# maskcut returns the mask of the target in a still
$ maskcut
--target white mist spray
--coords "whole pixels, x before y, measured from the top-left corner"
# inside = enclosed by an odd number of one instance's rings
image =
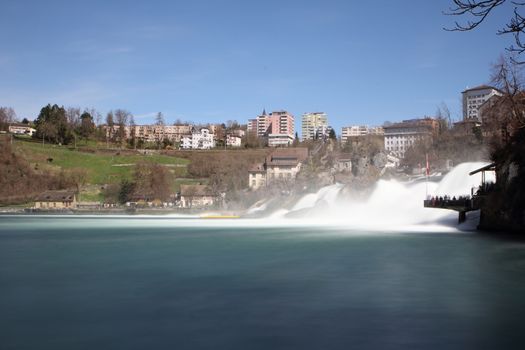
[[[397,230],[417,226],[421,229],[431,227],[442,226],[455,227],[457,223],[457,212],[442,209],[424,208],[423,201],[427,194],[431,196],[451,196],[469,195],[472,188],[481,185],[481,174],[469,176],[469,172],[480,168],[487,163],[473,162],[460,164],[445,176],[439,183],[433,182],[426,183],[422,182],[410,184],[391,180],[387,181],[383,180],[378,181],[374,190],[369,198],[364,201],[342,200],[339,195],[343,185],[339,184],[328,186],[321,189],[316,193],[308,194],[298,200],[291,210],[279,209],[268,217],[272,219],[285,218],[293,218],[299,221],[330,225],[339,225],[356,228],[388,230]],[[487,181],[494,181],[494,176],[487,176]],[[470,221],[470,226],[475,226],[475,222]]]

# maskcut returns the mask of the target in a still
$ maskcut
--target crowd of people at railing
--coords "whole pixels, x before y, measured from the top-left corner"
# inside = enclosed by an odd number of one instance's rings
[[[460,196],[456,197],[456,196],[451,197],[447,195],[442,196],[433,196],[426,200],[426,206],[437,207],[459,207],[472,208],[472,198],[469,196]]]

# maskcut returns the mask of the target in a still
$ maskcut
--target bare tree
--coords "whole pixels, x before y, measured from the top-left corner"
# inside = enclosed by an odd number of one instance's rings
[[[66,110],[66,115],[67,121],[71,129],[74,129],[80,126],[80,118],[81,112],[80,108],[72,107],[68,107]]]
[[[155,118],[155,124],[158,125],[165,125],[165,119],[162,113],[163,112],[158,112]]]
[[[171,193],[171,188],[173,180],[173,177],[169,170],[164,166],[158,164],[145,162],[136,163],[133,174],[134,192],[136,195],[143,196],[150,199],[158,199],[164,201],[168,199]]]
[[[525,52],[525,43],[522,42],[522,37],[525,32],[525,17],[521,15],[519,10],[525,5],[525,2],[502,0],[452,0],[453,4],[444,14],[454,16],[458,16],[467,17],[466,23],[461,23],[456,20],[453,28],[443,28],[449,31],[469,31],[477,27],[497,8],[507,2],[513,7],[512,12],[508,21],[502,28],[497,31],[497,35],[510,34],[514,35],[514,45],[511,45],[506,49],[519,55]],[[519,63],[525,63],[523,60]]]
[[[158,127],[156,128],[157,134],[156,139],[158,148],[160,149],[162,142],[164,139],[164,134],[165,119],[162,113],[163,112],[158,112],[155,119],[155,123]]]
[[[114,134],[114,116],[112,111],[110,111],[107,113],[106,120],[107,127],[106,132],[106,140],[107,148],[109,148],[109,140],[113,138]]]
[[[116,110],[115,110],[114,114],[118,128],[117,134],[118,140],[121,144],[121,145],[125,142],[126,138],[126,127],[130,116],[130,112],[127,111],[122,109],[118,109]]]
[[[525,127],[525,106],[523,89],[525,88],[522,66],[516,63],[515,60],[504,58],[506,57],[501,56],[496,64],[493,66],[491,80],[492,84],[503,92],[503,94],[498,104],[506,106],[508,116],[504,116],[508,119],[506,122],[513,129],[520,129]]]
[[[96,126],[99,126],[101,122],[102,118],[102,115],[94,108],[85,108],[84,111],[85,112],[91,115]]]
[[[88,179],[88,172],[86,169],[82,168],[71,168],[73,169],[69,169],[67,175],[69,180],[75,187],[78,194],[80,195],[80,193],[82,188],[86,183]]]
[[[135,150],[136,148],[136,126],[133,115],[130,115],[129,120],[129,121],[130,134],[131,144]]]
[[[9,107],[0,107],[0,130],[7,130],[10,123],[13,123],[16,119],[16,114],[13,108]]]
[[[450,128],[452,124],[450,111],[447,105],[443,102],[437,107],[436,114],[436,119],[438,120],[439,124],[439,133],[441,134]]]

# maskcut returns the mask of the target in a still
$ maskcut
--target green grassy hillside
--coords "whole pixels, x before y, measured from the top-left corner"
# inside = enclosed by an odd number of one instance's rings
[[[196,183],[207,184],[212,178],[216,186],[223,190],[232,191],[237,191],[247,187],[247,169],[252,163],[263,161],[268,149],[213,150],[205,151],[168,151],[161,154],[154,151],[138,151],[131,150],[105,149],[102,144],[90,143],[77,143],[78,148],[51,144],[43,144],[31,138],[15,137],[12,144],[12,149],[20,159],[28,162],[27,166],[35,175],[46,176],[53,174],[59,175],[63,171],[82,169],[85,173],[85,181],[81,188],[80,196],[82,201],[103,200],[102,193],[103,185],[119,183],[124,178],[131,178],[135,165],[140,162],[148,161],[163,165],[169,168],[174,178],[172,192],[178,191],[181,184],[192,184]],[[7,141],[11,138],[7,135],[1,135]]]
[[[44,145],[38,143],[16,140],[13,146],[17,153],[27,160],[30,164],[38,170],[48,169],[54,170],[78,168],[82,168],[86,170],[88,175],[87,183],[100,185],[119,181],[124,177],[129,177],[135,164],[142,161],[149,161],[165,165],[170,168],[176,177],[184,177],[189,160],[175,157],[155,154],[149,155],[133,154],[116,150],[108,152],[77,150],[64,146],[52,145],[48,144]]]

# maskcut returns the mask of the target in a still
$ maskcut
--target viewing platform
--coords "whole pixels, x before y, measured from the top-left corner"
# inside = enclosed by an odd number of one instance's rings
[[[482,176],[482,180],[481,184],[477,189],[473,188],[471,190],[471,195],[467,196],[451,197],[446,195],[437,197],[433,197],[430,199],[424,200],[424,208],[432,208],[452,210],[459,212],[458,219],[458,223],[463,223],[466,219],[466,212],[473,211],[480,209],[485,199],[485,195],[494,190],[495,183],[491,182],[486,182],[485,172],[490,171],[495,171],[495,164],[493,163],[469,173],[470,176],[481,172]]]
[[[469,197],[459,197],[457,200],[454,196],[451,200],[449,197],[445,196],[446,197],[440,197],[424,200],[424,207],[428,208],[432,208],[453,210],[459,212],[458,219],[458,223],[463,223],[466,219],[466,213],[470,211],[480,210],[480,204],[483,198],[476,196],[471,198]]]

